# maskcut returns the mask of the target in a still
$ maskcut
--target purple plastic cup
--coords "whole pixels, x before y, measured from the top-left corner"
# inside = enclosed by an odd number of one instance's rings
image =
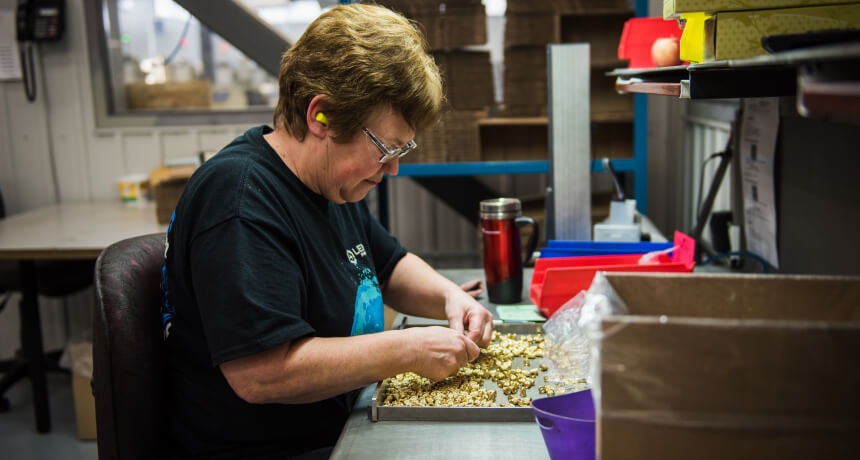
[[[590,389],[558,396],[537,399],[532,402],[532,407],[537,423],[540,428],[551,459],[556,460],[592,460],[596,459],[595,440],[595,413],[594,404]]]

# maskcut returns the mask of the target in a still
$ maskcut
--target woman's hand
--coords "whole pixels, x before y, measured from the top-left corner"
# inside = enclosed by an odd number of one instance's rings
[[[414,344],[415,348],[414,352],[415,360],[411,370],[434,381],[439,381],[456,374],[461,367],[477,358],[480,353],[479,347],[470,339],[464,335],[452,329],[436,326],[416,327],[406,329],[402,332],[412,335],[408,340],[409,344]]]
[[[463,283],[459,287],[472,297],[477,299],[482,294],[484,290],[482,284],[481,279],[476,279]]]
[[[493,319],[492,314],[463,289],[451,289],[445,296],[445,312],[451,329],[465,336],[482,348],[486,347],[490,342],[492,333]]]

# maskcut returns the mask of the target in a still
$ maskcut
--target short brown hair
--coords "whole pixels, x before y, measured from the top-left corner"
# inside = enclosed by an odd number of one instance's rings
[[[381,6],[362,4],[338,5],[318,17],[292,47],[283,54],[279,78],[279,100],[274,115],[275,126],[282,126],[294,137],[302,142],[307,132],[306,113],[311,100],[317,95],[327,95],[324,107],[331,128],[337,135],[336,140],[345,140],[353,137],[374,111],[387,106],[400,113],[413,130],[421,131],[436,122],[444,98],[441,79],[438,68],[427,52],[427,44],[418,28],[404,17]]]

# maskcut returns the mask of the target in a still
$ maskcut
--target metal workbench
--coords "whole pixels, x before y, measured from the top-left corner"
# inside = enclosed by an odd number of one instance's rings
[[[373,384],[363,390],[332,454],[331,459],[376,460],[383,458],[413,459],[434,458],[481,459],[549,459],[539,426],[534,421],[526,422],[435,422],[413,421],[389,421],[371,422],[368,415]],[[459,283],[478,278],[484,279],[482,269],[457,269],[453,270],[439,270],[442,274]],[[528,290],[532,272],[529,268],[524,272],[523,301],[528,303]],[[485,292],[479,300],[496,316],[495,306],[489,303]],[[413,317],[408,317],[410,323],[416,322]]]

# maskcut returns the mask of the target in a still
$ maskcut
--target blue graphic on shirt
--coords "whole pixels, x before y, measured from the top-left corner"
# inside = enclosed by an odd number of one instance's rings
[[[379,332],[383,331],[383,326],[384,318],[382,297],[377,278],[368,268],[364,268],[360,275],[360,279],[356,294],[354,310],[354,317],[350,336]]]
[[[168,235],[170,234],[176,214],[175,209],[172,214],[168,228],[165,237],[164,263],[162,267],[161,278],[161,288],[163,295],[163,302],[161,307],[161,311],[163,332],[163,339],[167,340],[172,325],[172,321],[176,313],[174,308],[169,302],[169,291],[167,277],[167,268],[166,264],[167,260],[167,255],[169,248],[169,242]]]

